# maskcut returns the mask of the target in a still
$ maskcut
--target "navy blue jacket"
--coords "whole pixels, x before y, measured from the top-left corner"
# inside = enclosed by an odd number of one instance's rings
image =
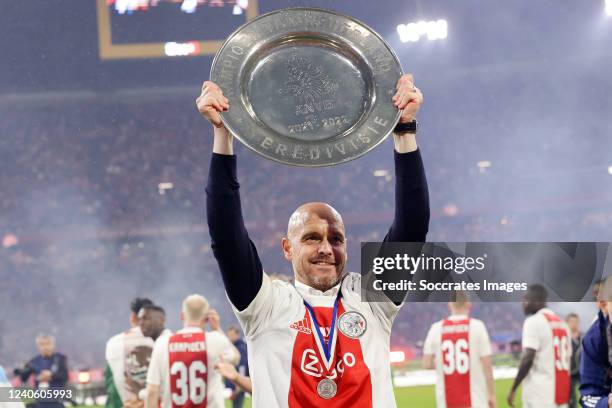
[[[247,345],[245,341],[241,338],[232,344],[238,349],[240,356],[239,364],[236,368],[239,373],[244,376],[249,377],[248,357],[247,350]],[[231,389],[235,389],[235,384],[228,380],[225,382],[227,387]]]
[[[234,344],[234,345],[238,350],[240,354],[240,360],[237,368],[240,373],[248,377],[249,375],[248,361],[247,346],[246,342],[242,339],[238,339]]]
[[[580,366],[580,402],[583,408],[608,408],[608,397],[612,390],[612,386],[611,367],[608,356],[608,348],[606,331],[609,327],[609,320],[600,310],[597,319],[592,325],[584,336],[582,342],[583,348]]]
[[[52,377],[49,383],[49,388],[64,388],[68,379],[67,357],[59,353],[55,353],[48,357],[44,357],[41,355],[36,356],[26,364],[24,368],[20,370],[19,374],[22,381],[27,382],[30,376],[33,374],[37,376],[44,370],[50,370],[52,373]],[[36,379],[36,385],[38,388],[39,384]]]

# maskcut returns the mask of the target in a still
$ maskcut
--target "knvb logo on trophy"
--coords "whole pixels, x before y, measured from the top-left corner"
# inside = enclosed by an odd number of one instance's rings
[[[285,84],[285,88],[280,91],[281,95],[286,94],[292,94],[296,99],[296,116],[307,115],[312,113],[330,110],[335,107],[335,94],[339,88],[339,84],[333,81],[324,71],[323,66],[313,64],[308,58],[296,55],[292,55],[287,62],[287,68],[289,75],[289,79]]]

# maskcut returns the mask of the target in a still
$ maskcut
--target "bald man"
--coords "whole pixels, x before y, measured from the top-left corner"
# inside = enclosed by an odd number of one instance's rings
[[[340,214],[328,204],[321,202],[307,203],[295,210],[288,223],[287,233],[281,243],[284,256],[292,265],[296,285],[278,280],[272,281],[264,272],[254,244],[250,239],[244,224],[241,208],[232,136],[222,123],[219,113],[228,110],[231,103],[216,84],[206,81],[196,102],[199,110],[214,126],[214,141],[207,188],[207,217],[213,252],[218,262],[228,297],[245,333],[249,350],[249,365],[253,388],[253,400],[255,408],[294,407],[395,407],[389,360],[390,327],[400,307],[391,302],[363,303],[360,296],[361,275],[346,272],[347,248],[345,227]],[[395,216],[385,240],[393,242],[421,242],[425,241],[429,220],[429,207],[427,187],[423,166],[416,142],[416,115],[424,99],[408,73],[398,80],[396,94],[388,101],[402,112],[400,123],[394,132],[396,185]]]

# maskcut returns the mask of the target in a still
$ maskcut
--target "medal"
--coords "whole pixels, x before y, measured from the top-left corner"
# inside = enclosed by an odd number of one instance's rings
[[[338,307],[341,293],[339,291],[334,306],[328,342],[325,342],[324,338],[312,307],[305,301],[304,302],[310,316],[311,324],[314,328],[313,333],[317,345],[320,351],[322,361],[323,375],[326,377],[319,381],[317,385],[317,392],[320,397],[324,399],[329,399],[334,397],[337,393],[337,385],[332,379],[327,377],[332,376],[333,364],[335,357],[336,335],[337,327],[336,323],[337,319]]]
[[[329,378],[325,378],[320,381],[317,386],[317,393],[321,398],[328,399],[332,398],[336,395],[337,391],[337,386],[335,382]]]

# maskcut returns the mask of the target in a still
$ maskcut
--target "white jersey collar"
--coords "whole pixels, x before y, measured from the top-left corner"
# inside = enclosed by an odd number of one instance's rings
[[[199,328],[201,327],[191,326],[187,326],[189,327],[185,327],[177,331],[177,333],[192,333],[203,332],[203,329]]]
[[[335,297],[340,289],[341,282],[324,292],[317,289],[311,287],[301,282],[296,279],[295,286],[298,292],[302,295],[307,295],[324,296]]]
[[[451,315],[447,318],[450,320],[464,320],[469,318],[469,315],[467,314],[454,314],[456,315]]]

